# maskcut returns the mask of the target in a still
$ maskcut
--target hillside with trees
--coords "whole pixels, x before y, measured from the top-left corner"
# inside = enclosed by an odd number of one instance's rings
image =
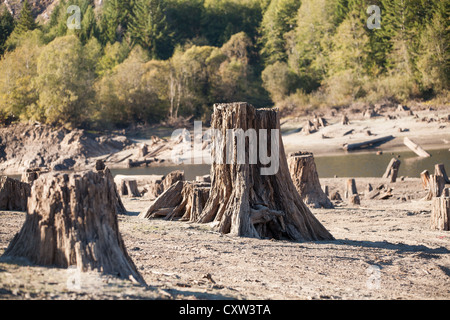
[[[449,2],[437,0],[134,0],[104,0],[101,6],[95,6],[92,0],[60,0],[53,9],[47,22],[37,22],[28,1],[24,0],[16,19],[4,5],[0,7],[0,120],[36,121],[60,125],[93,129],[124,128],[133,124],[150,124],[192,116],[197,119],[208,119],[214,102],[246,101],[258,106],[274,106],[293,112],[307,108],[346,106],[354,102],[379,103],[384,101],[403,102],[418,100],[447,104],[449,95]],[[371,13],[366,12],[370,5],[377,5],[381,10],[380,28],[371,29],[366,26]],[[75,14],[67,8],[78,5],[80,16],[80,28],[71,28]]]

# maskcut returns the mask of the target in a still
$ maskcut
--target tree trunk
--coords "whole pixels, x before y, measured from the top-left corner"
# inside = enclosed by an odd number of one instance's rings
[[[341,124],[345,125],[349,125],[349,120],[347,116],[345,115],[344,115],[341,120]]]
[[[401,161],[395,158],[392,158],[383,176],[383,178],[390,178],[390,182],[395,183],[398,173],[401,162]]]
[[[21,180],[22,182],[32,184],[41,174],[49,172],[49,168],[37,167],[35,168],[31,168],[27,169],[22,173]]]
[[[441,197],[437,197],[433,198],[432,206],[431,221],[431,228],[433,229],[449,231],[450,229],[450,201],[449,188],[444,190],[444,191]]]
[[[308,152],[290,153],[287,160],[291,177],[295,186],[303,201],[308,205],[315,208],[335,208],[322,189],[320,183],[315,163],[313,154]]]
[[[257,109],[246,103],[234,103],[230,104],[215,104],[210,126],[221,134],[213,134],[212,149],[211,187],[210,196],[197,222],[204,223],[215,221],[220,232],[237,236],[264,238],[286,239],[298,241],[319,240],[329,240],[334,238],[313,215],[301,199],[291,179],[284,149],[279,131],[279,116],[276,110],[270,109]],[[246,139],[240,139],[235,136],[240,133],[254,135],[251,142]],[[258,150],[260,159],[255,159]],[[264,159],[270,154],[270,160]],[[230,151],[234,151],[231,158]],[[244,162],[240,156],[244,155]]]
[[[4,176],[0,176],[0,210],[26,211],[28,198],[30,194],[31,188],[29,184]]]
[[[138,189],[137,182],[135,179],[128,177],[118,176],[120,177],[115,177],[115,179],[114,180],[118,189],[120,196],[124,196],[141,197],[141,195]]]
[[[444,164],[436,164],[435,167],[435,175],[438,176],[442,176],[445,183],[446,184],[450,184],[450,181],[445,170]]]
[[[430,157],[430,154],[425,151],[422,147],[411,140],[409,138],[405,137],[404,140],[404,144],[419,156],[422,157]]]
[[[428,190],[429,188],[430,175],[428,171],[429,170],[423,170],[420,175],[422,183],[422,186],[424,190]]]
[[[164,191],[169,189],[172,185],[178,181],[184,181],[185,179],[184,171],[180,170],[174,170],[163,177],[161,184],[159,186],[158,191],[158,195],[163,193]]]
[[[147,219],[164,217],[168,220],[181,219],[179,220],[193,222],[197,220],[209,196],[210,184],[206,183],[190,181],[178,181],[160,195],[151,205],[148,209],[144,210],[139,216],[141,218],[147,218]]]
[[[356,186],[355,179],[348,179],[346,183],[346,189],[344,195],[344,196],[348,201],[351,204],[355,204],[359,205],[360,203],[360,198],[358,194]]]
[[[76,173],[50,173],[42,175],[33,185],[26,218],[21,230],[13,239],[3,255],[7,257],[24,257],[34,264],[67,268],[73,264],[82,272],[94,269],[146,284],[128,255],[118,228],[116,204],[117,199],[115,183],[110,172],[107,168],[102,171],[95,172],[87,171]]]

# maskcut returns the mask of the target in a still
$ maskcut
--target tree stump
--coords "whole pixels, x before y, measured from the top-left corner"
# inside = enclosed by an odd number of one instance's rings
[[[332,199],[330,200],[337,201],[342,201],[342,198],[338,191],[337,190],[332,193],[330,198]]]
[[[344,196],[348,201],[351,204],[359,205],[360,203],[360,198],[358,194],[356,186],[355,179],[348,179],[346,183],[346,187],[345,191]]]
[[[392,158],[389,164],[388,165],[386,170],[383,176],[383,178],[390,178],[390,182],[395,184],[399,169],[401,162],[401,161],[396,158]]]
[[[431,176],[427,170],[425,170],[421,173],[422,187],[426,190],[428,190],[427,195],[422,199],[427,201],[431,201],[434,197],[439,197],[444,189],[445,187],[445,180],[444,176],[440,175],[431,174]]]
[[[158,191],[158,195],[163,193],[164,191],[169,189],[172,185],[178,181],[184,181],[185,179],[184,171],[180,170],[174,170],[163,177],[161,184],[159,186]]]
[[[444,164],[436,164],[435,167],[435,175],[438,176],[442,176],[445,184],[450,184],[450,182],[449,177],[448,177],[445,169]]]
[[[124,196],[141,197],[141,195],[138,189],[137,182],[135,179],[128,177],[119,176],[114,179],[114,180],[118,189],[120,196]]]
[[[449,231],[450,229],[450,189],[446,188],[443,192],[441,197],[434,197],[432,200],[431,227],[432,229]]]
[[[48,173],[41,176],[33,183],[26,219],[19,233],[15,235],[4,254],[5,257],[22,257],[37,265],[53,266],[66,268],[73,265],[82,272],[96,269],[105,273],[136,281],[145,285],[145,283],[128,254],[118,228],[115,184],[107,167],[104,171],[85,171],[78,173]]]
[[[31,168],[27,169],[22,173],[21,180],[22,182],[32,184],[41,174],[49,172],[49,169],[47,168],[41,167],[37,167],[35,168]]]
[[[428,171],[429,170],[423,170],[420,175],[422,184],[422,188],[425,190],[427,190],[429,189],[429,185],[430,175]]]
[[[321,187],[315,163],[313,154],[309,152],[298,152],[289,154],[287,160],[291,177],[294,184],[303,201],[309,206],[316,208],[334,208],[333,204],[324,192]]]
[[[246,103],[232,103],[230,104],[215,104],[211,122],[212,129],[217,131],[212,138],[212,146],[211,189],[209,198],[197,222],[204,223],[215,222],[219,232],[236,236],[263,238],[287,239],[297,241],[320,240],[332,240],[332,236],[314,216],[301,199],[291,179],[284,149],[279,131],[280,127],[279,116],[275,109],[257,109]],[[251,143],[244,135],[253,136]],[[243,139],[237,137],[238,133],[242,133]],[[239,161],[242,154],[245,161]],[[255,159],[258,151],[260,159]],[[266,159],[270,153],[270,160]]]
[[[195,222],[198,218],[209,196],[210,184],[201,182],[189,181],[178,181],[160,195],[151,205],[148,209],[144,210],[139,216],[141,218],[147,218],[147,219],[164,217],[167,220],[173,220],[178,219],[182,221],[186,221]]]
[[[349,121],[348,117],[345,115],[344,114],[341,120],[341,124],[344,125],[348,125],[350,124]]]
[[[15,179],[9,178],[11,177],[1,176],[0,179],[0,210],[26,211],[28,198],[31,190],[31,186],[27,183],[21,182]]]

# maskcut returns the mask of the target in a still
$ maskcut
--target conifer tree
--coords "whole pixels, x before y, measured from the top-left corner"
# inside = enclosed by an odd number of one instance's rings
[[[5,50],[5,43],[10,34],[13,32],[14,28],[14,19],[12,15],[6,7],[2,7],[4,8],[0,8],[0,56],[2,56]]]
[[[129,29],[128,31],[132,45],[138,45],[149,52],[151,59],[162,59],[170,57],[171,34],[165,15],[162,1],[158,0],[142,0],[135,3],[129,25]]]
[[[21,11],[20,10],[20,15],[15,28],[15,32],[18,34],[21,34],[27,31],[35,29],[37,25],[32,14],[31,7],[28,1],[29,0],[24,0]]]
[[[285,50],[286,42],[284,35],[291,30],[295,29],[297,15],[297,11],[300,6],[300,1],[296,0],[272,0],[263,17],[261,24],[261,33],[262,35],[260,40],[263,47],[262,48],[261,53],[266,65],[272,64],[277,61],[286,61],[287,55]]]

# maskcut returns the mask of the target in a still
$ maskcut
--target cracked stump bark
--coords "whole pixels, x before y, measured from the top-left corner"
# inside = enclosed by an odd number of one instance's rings
[[[287,159],[292,179],[296,188],[305,204],[315,208],[325,208],[329,209],[335,207],[332,203],[321,187],[313,154],[309,152],[299,152],[295,153],[291,153]]]
[[[212,148],[211,186],[210,195],[197,222],[204,223],[215,222],[220,232],[237,236],[264,238],[286,239],[296,241],[329,240],[334,238],[315,217],[301,199],[291,179],[284,149],[279,132],[280,126],[278,112],[273,109],[257,109],[246,103],[215,104],[211,122],[212,129],[216,131],[212,139]],[[239,132],[252,137],[253,129],[257,139],[239,139]],[[244,144],[245,152],[240,151],[244,155],[245,161],[239,161],[239,151]],[[278,170],[273,174],[267,174],[274,168],[278,163]],[[267,163],[266,158],[260,156],[270,156],[271,162]],[[259,158],[255,161],[255,151],[259,152]],[[227,155],[232,154],[231,161],[227,161]]]
[[[21,230],[12,240],[3,256],[8,257],[22,257],[37,265],[53,266],[66,268],[73,265],[82,272],[95,269],[99,271],[135,281],[145,285],[145,283],[128,254],[118,228],[117,211],[117,198],[116,189],[113,178],[108,168],[97,172],[89,171],[68,174],[64,173],[52,173],[44,174],[34,181],[29,200],[26,218]]]

